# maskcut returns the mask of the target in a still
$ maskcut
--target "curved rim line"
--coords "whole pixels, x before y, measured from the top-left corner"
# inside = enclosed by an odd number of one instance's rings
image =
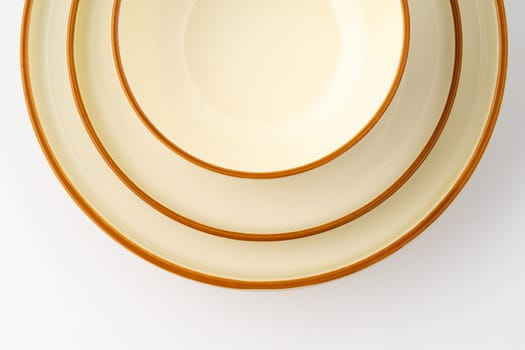
[[[88,217],[112,238],[129,250],[149,262],[178,275],[201,282],[228,288],[247,289],[276,289],[300,287],[329,281],[345,276],[363,269],[391,255],[415,238],[434,222],[453,201],[468,181],[476,168],[488,144],[497,121],[504,94],[508,60],[508,37],[505,11],[503,0],[494,0],[498,17],[499,37],[499,65],[493,101],[485,127],[473,155],[455,184],[433,210],[414,227],[393,243],[366,258],[342,268],[314,276],[288,280],[270,281],[245,281],[214,276],[191,270],[175,264],[145,249],[132,241],[116,229],[91,207],[87,200],[79,193],[60,165],[49,144],[39,118],[32,90],[29,66],[29,54],[28,50],[29,28],[33,0],[26,0],[22,23],[20,56],[21,54],[21,69],[23,88],[29,115],[36,136],[41,146],[43,152],[53,171],[67,192]],[[457,0],[452,0],[455,8],[457,9]]]
[[[76,22],[80,0],[72,0],[68,29],[68,65],[73,96],[80,116],[88,134],[99,152],[108,165],[124,184],[146,203],[166,216],[189,227],[214,235],[231,239],[250,241],[273,241],[288,240],[306,237],[321,233],[338,227],[354,220],[367,213],[382,203],[395,193],[418,169],[431,151],[439,138],[447,122],[454,103],[461,74],[462,48],[462,41],[461,20],[459,12],[451,5],[454,19],[455,41],[455,49],[454,66],[449,93],[441,116],[433,133],[418,156],[403,174],[389,187],[374,199],[361,207],[337,219],[309,228],[286,232],[264,233],[243,232],[228,230],[208,225],[189,218],[169,208],[154,198],[134,182],[120,167],[105,147],[90,119],[89,113],[83,100],[81,90],[76,71],[75,47],[75,38]]]
[[[123,91],[128,101],[135,113],[150,132],[163,144],[172,151],[187,160],[205,169],[225,175],[235,177],[257,179],[266,179],[290,176],[311,170],[321,166],[339,157],[360,141],[378,122],[387,110],[399,88],[407,64],[410,42],[410,17],[408,0],[400,0],[402,9],[404,26],[403,33],[403,44],[398,69],[387,95],[377,111],[366,125],[353,137],[345,144],[329,154],[317,160],[307,164],[289,169],[266,172],[250,172],[226,168],[203,160],[193,155],[189,152],[178,146],[163,133],[150,119],[140,104],[131,87],[123,66],[119,40],[119,25],[121,0],[114,0],[112,16],[112,49],[115,68]]]

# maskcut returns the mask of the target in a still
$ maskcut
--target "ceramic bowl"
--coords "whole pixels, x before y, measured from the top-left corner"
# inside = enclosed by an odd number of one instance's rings
[[[160,142],[183,157],[208,169],[235,176],[262,178],[285,176],[312,169],[333,159],[354,145],[374,126],[384,113],[400,83],[406,62],[409,44],[409,12],[406,0],[381,0],[372,2],[365,0],[272,0],[268,1],[216,0],[153,0],[146,4],[139,0],[116,0],[114,4],[113,33],[113,51],[122,87],[137,115]]]

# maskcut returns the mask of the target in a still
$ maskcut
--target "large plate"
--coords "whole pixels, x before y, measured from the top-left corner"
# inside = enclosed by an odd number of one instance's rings
[[[105,164],[86,133],[76,109],[69,85],[66,57],[66,32],[70,2],[60,0],[36,1],[27,0],[22,36],[22,71],[28,105],[37,136],[51,165],[67,190],[87,214],[109,234],[127,247],[148,260],[173,272],[208,283],[239,288],[283,288],[322,282],[354,272],[389,255],[415,237],[435,219],[455,197],[468,179],[479,161],[493,130],[502,98],[506,71],[507,51],[506,24],[502,0],[482,1],[465,0],[460,2],[464,42],[463,67],[456,101],[448,122],[434,148],[424,163],[406,184],[385,202],[374,210],[352,222],[319,235],[290,241],[268,242],[237,241],[214,236],[187,227],[167,218],[135,196]]]

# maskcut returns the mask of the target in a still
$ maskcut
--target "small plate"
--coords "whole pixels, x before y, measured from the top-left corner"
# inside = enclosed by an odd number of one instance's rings
[[[112,30],[116,66],[125,92],[137,114],[152,133],[169,148],[189,160],[208,169],[235,176],[257,178],[286,176],[314,168],[334,159],[359,141],[382,116],[399,86],[408,55],[409,19],[407,0],[310,0],[271,0],[267,1],[215,0],[157,0],[146,2],[138,0],[115,0],[115,16]]]
[[[323,234],[296,240],[264,243],[231,240],[203,233],[169,219],[135,196],[106,165],[85,131],[70,90],[66,54],[66,33],[70,2],[61,0],[37,1],[27,0],[24,15],[21,56],[24,86],[29,110],[36,134],[53,169],[64,186],[83,210],[105,231],[125,246],[146,259],[166,269],[197,280],[223,286],[241,288],[286,288],[318,283],[349,274],[380,260],[400,248],[420,233],[437,218],[461,190],[479,161],[493,131],[503,96],[507,59],[507,39],[504,9],[502,0],[477,2],[460,1],[464,42],[463,67],[456,102],[440,138],[423,164],[404,186],[380,206],[357,220]],[[415,1],[437,10],[445,4],[442,0]],[[454,7],[458,0],[451,0]]]
[[[340,157],[320,168],[290,177],[257,181],[230,177],[204,170],[172,152],[156,140],[134,115],[120,89],[118,78],[114,71],[111,53],[111,42],[107,36],[110,29],[112,6],[107,2],[80,2],[70,22],[70,53],[72,90],[88,133],[108,164],[129,188],[150,205],[169,217],[197,229],[224,237],[251,240],[277,240],[303,237],[334,228],[355,219],[379,205],[407,181],[431,150],[447,120],[455,95],[459,78],[461,59],[461,32],[449,24],[454,21],[450,5],[446,3],[435,8],[415,3],[410,3],[412,27],[415,33],[401,87],[379,124],[357,145]],[[237,214],[240,209],[244,213],[241,219]]]

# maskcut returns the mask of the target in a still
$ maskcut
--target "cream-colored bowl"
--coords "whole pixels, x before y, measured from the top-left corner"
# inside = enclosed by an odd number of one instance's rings
[[[100,227],[125,246],[157,265],[185,276],[209,283],[238,288],[282,288],[322,282],[356,271],[385,257],[405,244],[427,227],[451,202],[471,175],[485,148],[494,126],[501,102],[506,71],[507,47],[505,18],[502,1],[460,1],[464,44],[462,73],[456,101],[448,121],[438,141],[424,163],[405,185],[379,207],[351,223],[319,235],[295,240],[263,243],[231,240],[207,234],[170,220],[132,193],[107,166],[87,134],[77,111],[70,87],[66,56],[66,33],[70,2],[61,0],[37,1],[27,0],[22,37],[22,71],[28,106],[36,134],[54,171],[78,204]],[[445,3],[441,0],[415,1],[410,3],[425,4],[438,11]],[[240,209],[237,214],[241,218],[244,214]]]
[[[400,89],[379,124],[358,144],[339,158],[317,169],[290,177],[261,181],[231,177],[207,171],[187,161],[161,144],[141,123],[121,91],[118,77],[114,70],[109,36],[112,10],[112,3],[105,1],[84,1],[73,11],[70,23],[70,69],[73,92],[87,130],[107,163],[129,188],[151,206],[173,219],[197,229],[224,237],[259,240],[287,239],[307,236],[334,228],[357,218],[379,205],[397,190],[414,172],[432,148],[447,120],[457,87],[461,62],[461,32],[449,24],[454,21],[451,6],[447,2],[437,6],[416,2],[410,4],[411,26],[414,33],[406,69]],[[243,216],[237,215],[241,208]]]
[[[386,109],[399,85],[406,61],[409,38],[409,16],[406,0],[279,0],[257,1],[231,0],[156,0],[145,2],[141,0],[116,0],[113,33],[116,67],[122,81],[122,87],[139,117],[153,134],[167,147],[191,161],[209,169],[233,176],[266,178],[290,175],[317,167],[336,157],[359,141],[379,119]]]

